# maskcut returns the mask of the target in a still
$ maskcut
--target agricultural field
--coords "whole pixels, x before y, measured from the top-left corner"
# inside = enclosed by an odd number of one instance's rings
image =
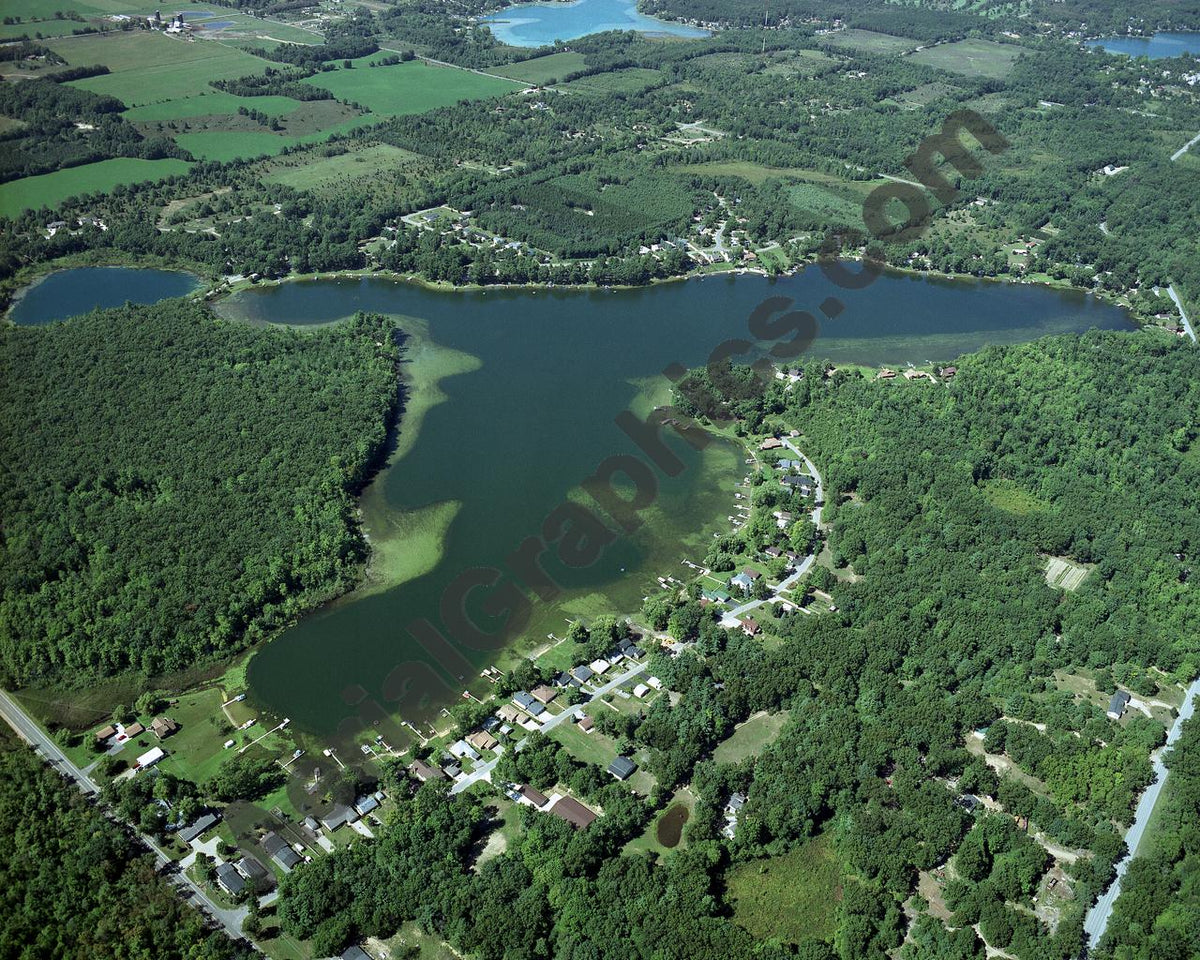
[[[775,937],[795,945],[807,939],[830,940],[836,926],[837,903],[841,896],[842,868],[834,849],[832,835],[827,833],[782,856],[739,864],[726,874],[726,896],[733,906],[735,922],[760,939]]]
[[[639,93],[661,82],[664,76],[660,71],[642,68],[629,68],[583,77],[563,85],[559,89],[579,93],[587,93],[605,95],[614,93],[631,94]]]
[[[787,721],[787,713],[770,714],[765,712],[757,714],[738,726],[733,734],[719,745],[714,752],[713,758],[716,763],[737,763],[747,758],[757,756],[777,737]]]
[[[939,81],[924,84],[904,93],[898,94],[897,99],[903,104],[919,107],[925,107],[939,99],[961,95],[962,91],[958,88],[948,83]]]
[[[1052,587],[1071,592],[1076,591],[1092,568],[1061,557],[1047,557],[1046,570],[1047,583]]]
[[[1020,47],[1008,44],[1001,44],[985,40],[969,39],[951,43],[941,44],[912,53],[910,59],[929,66],[961,74],[992,79],[1002,79],[1006,77],[1023,51]]]
[[[355,66],[322,73],[303,81],[328,90],[338,99],[358,103],[375,115],[386,117],[414,114],[454,104],[461,100],[470,100],[502,95],[518,90],[519,81],[510,82],[451,67],[434,66],[416,60],[388,66],[371,67],[370,57],[352,61]]]
[[[322,141],[335,133],[346,132],[363,123],[370,123],[372,118],[354,113],[351,109],[334,101],[317,101],[303,104],[292,114],[284,118],[279,131],[270,131],[251,121],[243,121],[241,117],[213,118],[204,126],[193,122],[190,130],[174,137],[176,142],[198,159],[224,161],[276,155],[291,146]]]
[[[817,38],[822,46],[859,52],[869,54],[896,55],[908,52],[920,45],[918,41],[863,29],[846,29]]]
[[[0,184],[0,216],[12,217],[27,209],[54,208],[64,200],[76,195],[110,191],[116,186],[156,181],[187,172],[192,164],[176,159],[149,160],[130,158],[119,158],[106,160]]]
[[[799,182],[788,187],[788,196],[794,206],[808,213],[817,222],[829,219],[849,223],[861,223],[863,199],[866,191],[860,191],[858,183],[833,186],[810,182]]]
[[[583,54],[572,52],[563,52],[535,58],[497,68],[489,72],[531,84],[543,85],[557,81],[572,73],[585,69],[586,59]]]
[[[164,123],[175,120],[236,114],[239,107],[245,107],[273,117],[281,117],[297,109],[302,102],[283,96],[242,97],[209,88],[209,90],[187,98],[135,107],[125,111],[122,115],[128,121],[141,124]]]
[[[32,40],[68,36],[79,30],[95,25],[71,19],[50,19],[41,20],[23,20],[19,23],[0,24],[0,40],[13,39],[27,37]]]
[[[244,52],[211,42],[175,39],[156,32],[139,31],[108,35],[61,39],[46,44],[73,66],[100,64],[110,67],[111,74],[71,82],[75,87],[113,96],[130,106],[183,99],[209,90],[209,80],[228,79],[261,73],[269,66],[265,61]]]

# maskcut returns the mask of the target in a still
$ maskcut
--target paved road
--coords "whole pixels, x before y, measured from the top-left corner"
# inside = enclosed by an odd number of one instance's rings
[[[559,725],[581,714],[587,704],[606,695],[619,686],[640,675],[647,669],[647,664],[637,664],[596,688],[584,703],[574,705],[544,721],[539,728],[540,732],[547,733]],[[473,772],[455,783],[449,793],[456,794],[485,779],[490,780],[490,776],[497,764],[499,755],[475,768]],[[526,741],[522,739],[513,748],[519,752]]]
[[[1187,334],[1195,344],[1197,341],[1197,335],[1193,326],[1185,311],[1182,301],[1172,284],[1168,288],[1169,295],[1179,310],[1184,328]]]
[[[1200,679],[1196,679],[1189,687],[1179,713],[1167,736],[1166,745],[1152,757],[1155,779],[1142,795],[1135,812],[1135,818],[1125,838],[1128,854],[1116,865],[1116,879],[1091,908],[1085,918],[1084,930],[1088,938],[1089,947],[1094,948],[1103,936],[1111,915],[1114,904],[1120,894],[1122,878],[1136,852],[1156,803],[1167,778],[1168,771],[1162,760],[1162,755],[1180,736],[1183,723],[1194,714],[1195,699],[1200,696]]]
[[[824,498],[823,481],[813,462],[788,439],[784,439],[784,446],[803,461],[816,484],[815,497],[816,505],[810,515],[814,525],[820,529]],[[738,620],[747,613],[770,601],[766,600],[752,600],[738,606],[726,613],[722,618],[722,626],[730,629],[738,625]],[[805,558],[797,567],[794,572],[781,582],[775,590],[775,594],[791,589],[808,571],[816,559],[815,551]]]
[[[1200,142],[1200,134],[1197,134],[1194,138],[1174,153],[1171,157],[1171,161],[1176,161],[1194,145],[1198,142]]]
[[[7,692],[0,691],[0,714],[10,727],[49,764],[65,776],[71,778],[86,795],[93,797],[99,793],[99,787],[86,773],[68,759],[51,737],[41,728]],[[246,912],[245,907],[238,910],[225,910],[210,899],[204,890],[182,872],[174,869],[168,875],[169,880],[179,888],[185,899],[194,898],[224,929],[229,936],[236,940],[242,940],[241,921]],[[144,843],[154,852],[159,869],[174,864],[171,859],[150,837],[139,834]]]

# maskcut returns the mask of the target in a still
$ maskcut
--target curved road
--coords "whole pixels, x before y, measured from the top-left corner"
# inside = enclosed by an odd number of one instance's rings
[[[784,439],[783,443],[792,453],[803,460],[815,482],[815,506],[810,515],[815,526],[820,530],[824,498],[823,481],[813,462],[788,439]],[[740,605],[729,611],[722,617],[721,625],[729,630],[739,625],[738,621],[748,612],[761,606],[769,600],[752,600]],[[774,592],[775,595],[792,587],[810,569],[816,558],[816,552],[812,552],[798,565],[792,574],[779,583]]]
[[[1200,696],[1200,677],[1189,686],[1177,717],[1168,734],[1165,745],[1151,758],[1156,778],[1142,795],[1136,809],[1134,820],[1125,838],[1128,854],[1116,865],[1116,877],[1112,884],[1098,899],[1086,916],[1084,926],[1089,948],[1095,948],[1104,933],[1112,913],[1113,906],[1120,894],[1122,878],[1136,852],[1156,803],[1167,778],[1168,771],[1162,759],[1163,754],[1180,736],[1183,723],[1193,715],[1195,708],[1195,698]]]

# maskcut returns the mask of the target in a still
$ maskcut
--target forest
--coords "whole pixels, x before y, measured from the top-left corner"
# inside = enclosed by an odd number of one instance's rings
[[[154,857],[121,826],[110,820],[5,729],[0,734],[0,908],[0,955],[31,960],[93,960],[102,956],[114,960],[246,960],[255,954],[207,927],[205,919],[155,870]]]
[[[5,684],[53,681],[71,685],[118,673],[160,674],[222,657],[353,584],[367,552],[354,515],[354,496],[371,472],[400,403],[397,369],[401,348],[390,320],[364,315],[334,329],[303,334],[283,329],[256,329],[215,319],[203,305],[168,300],[162,304],[98,312],[48,327],[9,327],[0,332],[0,399],[6,412],[0,435],[8,466],[0,479],[0,511],[6,519],[0,561],[0,662]]]
[[[415,789],[399,764],[387,783],[400,808],[381,839],[323,859],[285,882],[280,912],[285,928],[332,950],[362,935],[386,936],[410,918],[480,957],[743,957],[869,958],[984,957],[983,937],[1023,960],[1066,960],[1079,954],[1084,909],[1108,883],[1162,726],[1135,718],[1119,725],[1056,682],[1062,672],[1087,671],[1104,697],[1119,685],[1151,695],[1200,671],[1200,603],[1188,578],[1200,532],[1194,502],[1200,395],[1194,350],[1125,334],[1095,333],[990,349],[963,359],[950,386],[873,381],[811,361],[793,388],[744,389],[748,378],[695,372],[679,398],[706,384],[749,430],[801,428],[800,441],[826,472],[834,574],[821,577],[838,610],[825,616],[772,615],[773,644],[722,629],[697,601],[698,587],[648,598],[644,618],[695,646],[676,658],[653,653],[649,669],[680,697],[658,699],[640,716],[603,716],[598,725],[626,751],[642,750],[656,786],[645,806],[553,740],[532,735],[521,752],[503,756],[497,776],[547,789],[557,782],[605,812],[581,832],[526,807],[520,844],[472,871],[469,853],[493,827],[484,797],[447,797],[436,784]],[[755,943],[732,919],[719,878],[734,864],[782,855],[828,832],[846,869],[833,940]],[[1173,946],[1164,956],[1190,957],[1195,897],[1184,877],[1191,861],[1193,780],[1188,773],[1194,733],[1173,755],[1180,782],[1159,854],[1135,874],[1162,921],[1152,934],[1131,921],[1118,925],[1120,942]],[[697,798],[684,849],[664,858],[618,852],[685,783]],[[758,756],[731,765],[714,762],[713,749],[742,721],[760,711],[787,712],[782,733]],[[904,912],[920,872],[947,864],[955,864],[945,895],[954,932],[919,908],[906,945]],[[1048,843],[1090,852],[1061,867],[1072,894],[1053,930],[1032,912],[1050,862]],[[1073,595],[1048,587],[1043,568],[1047,552],[1098,564]],[[581,657],[610,645],[617,621],[571,629]],[[1024,776],[999,775],[966,745],[981,728],[984,750],[1017,763]],[[722,807],[734,789],[747,795],[734,840],[721,837]],[[748,558],[745,530],[725,539],[719,548]],[[989,802],[993,812],[968,812],[967,794]],[[1168,891],[1152,885],[1161,874],[1173,877]]]

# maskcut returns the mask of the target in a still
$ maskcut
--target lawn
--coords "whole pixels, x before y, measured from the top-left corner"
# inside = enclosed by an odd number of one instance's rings
[[[841,897],[842,868],[834,850],[831,834],[824,834],[785,855],[741,864],[733,868],[726,876],[726,895],[734,909],[734,921],[759,939],[776,937],[786,942],[798,944],[809,939],[830,940],[835,930],[837,904]]]
[[[12,217],[27,209],[54,208],[67,198],[82,194],[111,191],[115,186],[161,180],[174,175],[186,173],[192,164],[178,159],[149,160],[120,157],[0,184],[0,216]]]
[[[240,744],[243,735],[229,732],[230,725],[221,708],[223,697],[220,688],[210,687],[203,690],[182,695],[161,714],[178,722],[180,729],[161,744],[168,755],[160,764],[161,768],[183,778],[202,784],[215,774],[220,764],[233,750],[224,750],[223,743],[236,736]]]
[[[713,758],[716,763],[737,763],[745,759],[760,754],[765,747],[776,738],[786,722],[788,715],[784,713],[759,713],[738,726],[733,734],[719,745],[714,752]]]
[[[512,64],[490,71],[497,74],[532,84],[546,84],[559,81],[569,74],[578,72],[586,67],[586,60],[583,54],[572,52],[563,52],[535,58]]]
[[[461,100],[470,100],[502,95],[518,89],[518,81],[510,82],[456,68],[430,65],[416,60],[383,67],[368,67],[369,58],[359,58],[351,69],[340,68],[335,71],[320,73],[303,81],[328,90],[338,99],[357,103],[381,117],[415,114],[455,104]]]
[[[615,742],[595,730],[591,734],[580,731],[577,724],[570,722],[563,722],[553,729],[548,736],[562,744],[574,756],[581,761],[594,764],[604,769],[616,758],[617,751]],[[608,710],[606,706],[592,707],[593,711]]]
[[[261,59],[215,42],[201,41],[187,42],[155,32],[139,31],[92,37],[61,39],[47,44],[74,66],[101,64],[110,67],[111,74],[71,82],[73,86],[116,97],[129,106],[186,98],[208,90],[209,80],[234,78],[263,72],[269,64]]]
[[[819,40],[821,45],[838,49],[846,49],[875,54],[900,54],[911,50],[920,45],[918,41],[868,30],[856,29],[847,29],[822,36]]]
[[[929,66],[961,74],[992,79],[1002,79],[1007,76],[1023,50],[1018,46],[977,39],[968,39],[934,46],[913,53],[910,59]]]

